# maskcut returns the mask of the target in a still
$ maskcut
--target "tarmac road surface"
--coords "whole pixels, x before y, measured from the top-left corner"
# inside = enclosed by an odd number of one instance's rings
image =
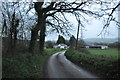
[[[76,65],[67,59],[66,56],[64,56],[65,51],[61,51],[63,52],[59,52],[54,54],[49,57],[46,63],[46,71],[45,69],[46,73],[45,71],[46,75],[47,73],[46,78],[94,78],[98,80],[100,78],[87,71]]]

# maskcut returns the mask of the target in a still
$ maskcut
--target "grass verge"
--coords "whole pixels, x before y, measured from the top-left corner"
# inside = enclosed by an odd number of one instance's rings
[[[86,69],[91,72],[95,73],[99,76],[105,78],[118,78],[120,76],[118,66],[119,61],[120,63],[120,59],[114,57],[116,57],[117,56],[107,56],[110,54],[108,53],[105,52],[109,52],[111,51],[105,50],[107,51],[101,51],[104,53],[102,53],[101,52],[96,50],[96,52],[94,49],[92,53],[92,50],[90,50],[91,54],[82,53],[74,50],[68,49],[65,54],[67,58],[76,64]],[[100,53],[101,53],[101,54],[102,55],[98,54],[97,56],[97,52]],[[117,51],[113,51],[111,52],[116,52]],[[112,54],[114,54],[115,55],[115,53]],[[96,53],[93,53],[94,52]],[[110,53],[111,54],[113,53]],[[108,55],[105,55],[106,54]]]
[[[46,55],[42,56],[43,55],[38,55],[38,54],[33,56],[32,57],[30,53],[23,53],[25,54],[21,53],[16,53],[15,57],[11,58],[5,57],[2,58],[2,78],[40,78],[42,77],[42,73],[43,65],[44,61],[46,60],[48,56],[60,51],[63,51],[60,49],[53,49],[49,50],[46,50]]]

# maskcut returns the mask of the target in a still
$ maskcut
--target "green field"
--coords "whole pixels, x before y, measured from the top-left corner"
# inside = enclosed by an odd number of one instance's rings
[[[119,56],[118,55],[118,49],[116,48],[110,48],[102,50],[100,49],[88,49],[88,52],[89,50],[91,54],[94,55],[100,55],[112,58],[113,59],[117,60]]]
[[[97,49],[89,49],[87,50],[91,52],[89,53],[85,53],[74,50],[68,49],[65,54],[67,58],[73,62],[74,63],[90,71],[91,72],[93,72],[100,76],[110,78],[108,77],[113,78],[114,78],[119,76],[118,71],[118,64],[120,61],[120,59],[118,59],[118,51],[119,50],[110,48],[105,50]]]
[[[93,54],[101,55],[112,56],[116,56],[114,57],[118,56],[118,49],[116,48],[110,48],[102,50],[100,49],[87,49]]]

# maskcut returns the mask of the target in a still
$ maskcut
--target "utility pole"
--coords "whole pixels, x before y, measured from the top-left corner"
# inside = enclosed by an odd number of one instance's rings
[[[76,45],[75,49],[77,50],[78,45],[78,41],[79,33],[80,24],[80,20],[78,21],[78,25],[77,36]]]

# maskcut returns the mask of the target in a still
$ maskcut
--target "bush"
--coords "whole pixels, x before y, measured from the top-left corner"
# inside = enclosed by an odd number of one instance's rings
[[[46,49],[47,48],[53,48],[53,47],[55,43],[51,41],[49,41],[45,42]]]
[[[17,54],[15,58],[2,58],[3,63],[2,68],[3,66],[2,71],[2,78],[39,78],[43,75],[41,75],[42,73],[41,69],[44,61],[46,58],[46,56],[37,55],[33,56],[32,57],[29,53],[19,54],[21,53]]]

